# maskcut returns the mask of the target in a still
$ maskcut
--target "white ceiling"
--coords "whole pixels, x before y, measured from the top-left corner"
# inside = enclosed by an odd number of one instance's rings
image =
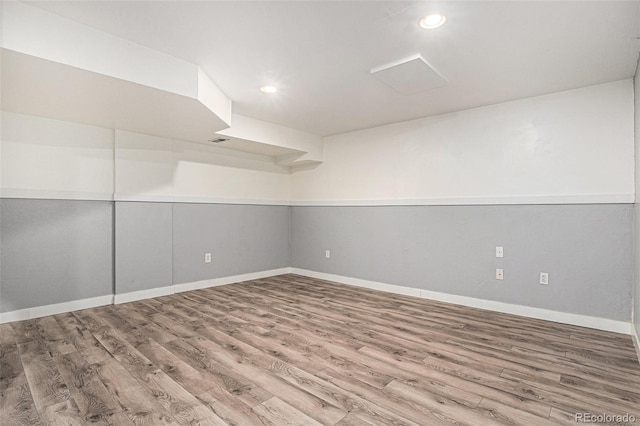
[[[456,1],[438,2],[306,1],[126,2],[31,2],[49,11],[145,46],[170,54],[201,66],[233,102],[233,112],[324,136],[432,115],[633,77],[640,47],[640,1],[552,1]],[[450,82],[444,87],[411,95],[402,95],[371,75],[370,68],[407,57],[419,53]],[[448,19],[444,27],[429,31],[420,28],[417,21],[432,10],[445,13]],[[281,89],[276,95],[266,95],[257,90],[264,84],[274,84]]]

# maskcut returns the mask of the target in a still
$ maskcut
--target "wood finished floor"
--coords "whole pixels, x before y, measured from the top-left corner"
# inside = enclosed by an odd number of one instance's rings
[[[633,414],[640,425],[640,367],[630,337],[616,334],[356,288],[294,275],[281,276],[178,294],[126,304],[96,308],[0,326],[0,425],[150,424],[255,425],[400,425],[574,424],[574,412]]]

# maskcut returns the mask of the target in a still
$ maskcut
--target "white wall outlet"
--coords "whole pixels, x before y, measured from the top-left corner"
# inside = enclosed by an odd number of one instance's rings
[[[495,253],[496,258],[502,258],[504,257],[504,253],[503,248],[502,246],[496,246],[496,250]]]
[[[331,256],[330,250],[325,250],[325,258],[329,259]]]
[[[544,272],[541,272],[540,275],[540,284],[543,285],[549,285],[549,274]]]
[[[496,280],[503,280],[504,276],[504,272],[503,269],[498,268],[497,270],[496,268]]]
[[[205,253],[204,260],[205,263],[211,263],[212,259],[211,257],[211,253]]]

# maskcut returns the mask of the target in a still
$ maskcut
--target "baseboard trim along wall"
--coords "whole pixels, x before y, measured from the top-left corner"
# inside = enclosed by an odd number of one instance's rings
[[[632,322],[627,322],[570,313],[561,312],[525,306],[493,301],[426,290],[377,282],[296,268],[291,268],[291,273],[345,284],[393,293],[417,297],[466,306],[555,322],[632,335]]]
[[[0,323],[6,323],[38,318],[85,309],[113,304],[114,295],[105,295],[96,297],[53,304],[0,313]]]
[[[636,329],[632,321],[631,326],[631,333],[633,342],[637,353],[638,359],[639,363],[640,361],[640,335],[639,330]]]
[[[290,273],[290,268],[281,268],[277,269],[257,272],[218,278],[210,279],[187,283],[177,284],[146,290],[137,291],[121,294],[114,295],[114,304],[119,304],[157,297],[194,290],[258,279],[284,274]]]
[[[194,290],[236,283],[290,273],[376,290],[450,303],[504,313],[603,330],[631,335],[640,359],[640,340],[637,332],[631,322],[627,322],[549,310],[449,294],[383,283],[296,268],[281,268],[276,269],[173,285],[121,294],[103,296],[0,313],[0,323],[5,323],[25,320],[112,304],[120,304]]]

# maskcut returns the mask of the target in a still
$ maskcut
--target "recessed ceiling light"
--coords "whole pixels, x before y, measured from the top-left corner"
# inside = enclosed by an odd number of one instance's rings
[[[427,29],[434,29],[439,27],[443,25],[446,21],[446,16],[442,14],[438,13],[433,13],[435,14],[430,14],[422,18],[419,23],[420,27]]]
[[[260,90],[264,93],[270,94],[275,93],[277,92],[277,88],[273,86],[269,85],[265,85],[260,88]]]

